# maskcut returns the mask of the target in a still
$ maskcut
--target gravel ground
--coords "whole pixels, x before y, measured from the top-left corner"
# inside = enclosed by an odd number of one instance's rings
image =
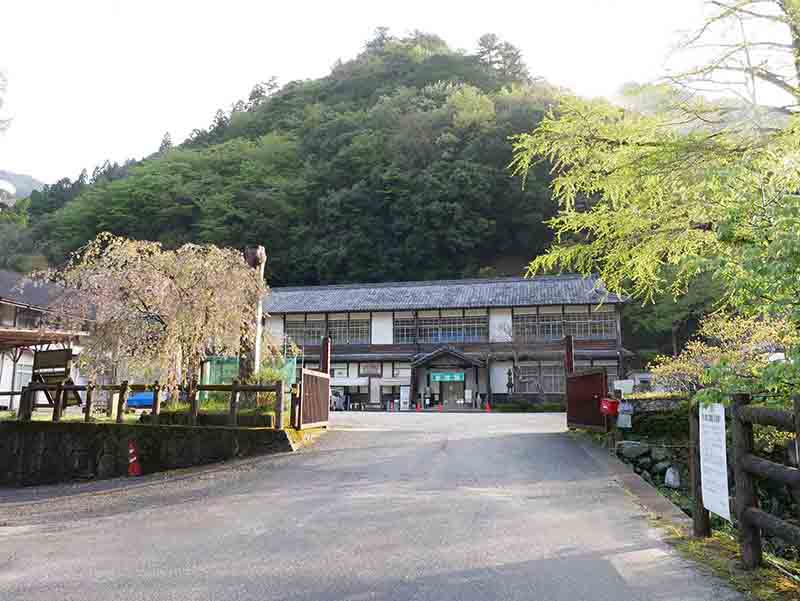
[[[564,431],[564,414],[373,414],[334,413],[333,428],[312,447],[298,453],[245,460],[142,478],[0,491],[0,599],[39,600],[272,600],[412,600],[695,601],[726,601],[740,598],[723,584],[680,558],[660,540],[641,510],[606,468]]]

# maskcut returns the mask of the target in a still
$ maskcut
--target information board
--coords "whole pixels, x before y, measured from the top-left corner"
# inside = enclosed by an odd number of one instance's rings
[[[705,508],[726,520],[731,521],[729,499],[726,439],[725,411],[723,404],[716,404],[701,405],[699,410],[700,438],[701,488]]]

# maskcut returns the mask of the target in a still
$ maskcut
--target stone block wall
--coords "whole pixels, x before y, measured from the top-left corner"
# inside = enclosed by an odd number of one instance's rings
[[[23,486],[61,482],[79,479],[107,478],[128,475],[129,441],[134,443],[139,461],[145,474],[164,470],[216,462],[242,456],[293,451],[285,431],[261,428],[193,427],[163,425],[87,423],[77,422],[10,422],[0,423],[0,485]]]

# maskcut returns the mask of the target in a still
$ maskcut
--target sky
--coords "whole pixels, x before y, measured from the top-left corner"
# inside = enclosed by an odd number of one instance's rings
[[[703,14],[703,0],[545,0],[474,2],[469,0],[331,1],[207,0],[1,0],[0,13],[0,69],[9,77],[5,113],[13,119],[10,128],[0,136],[0,169],[28,174],[49,183],[102,163],[142,157],[155,151],[166,131],[177,144],[195,128],[208,126],[217,108],[227,108],[246,95],[255,83],[276,76],[280,82],[324,76],[336,60],[354,58],[377,26],[388,26],[396,36],[418,29],[440,35],[454,48],[473,50],[480,35],[491,32],[521,48],[531,73],[586,96],[612,96],[627,81],[653,81],[664,72],[665,60],[682,33],[699,25]]]

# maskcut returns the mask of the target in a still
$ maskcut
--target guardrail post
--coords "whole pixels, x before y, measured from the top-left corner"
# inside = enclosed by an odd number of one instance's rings
[[[230,399],[228,422],[229,426],[236,426],[237,422],[239,398],[239,379],[234,379],[232,383]]]
[[[742,459],[753,452],[753,424],[740,419],[739,411],[750,403],[750,396],[746,394],[737,394],[733,397],[732,414],[732,431],[734,454],[735,502],[738,524],[742,560],[746,569],[754,569],[762,564],[762,549],[760,529],[749,523],[744,514],[748,508],[758,506],[753,478],[744,468]]]
[[[85,405],[84,412],[85,412],[84,421],[88,423],[91,421],[91,414],[93,398],[94,386],[91,382],[87,384]]]
[[[123,423],[124,419],[124,411],[125,405],[127,401],[128,391],[128,382],[129,381],[125,380],[121,383],[120,387],[117,405],[116,423]]]
[[[62,386],[63,386],[63,382],[59,382],[56,384],[55,393],[53,399],[53,403],[52,422],[59,422],[61,418],[62,414],[62,410],[63,404],[62,402],[64,394]]]
[[[704,506],[702,491],[700,460],[699,431],[699,404],[695,403],[690,408],[689,414],[690,430],[690,470],[691,488],[693,499],[693,537],[698,538],[711,537],[710,513]]]

